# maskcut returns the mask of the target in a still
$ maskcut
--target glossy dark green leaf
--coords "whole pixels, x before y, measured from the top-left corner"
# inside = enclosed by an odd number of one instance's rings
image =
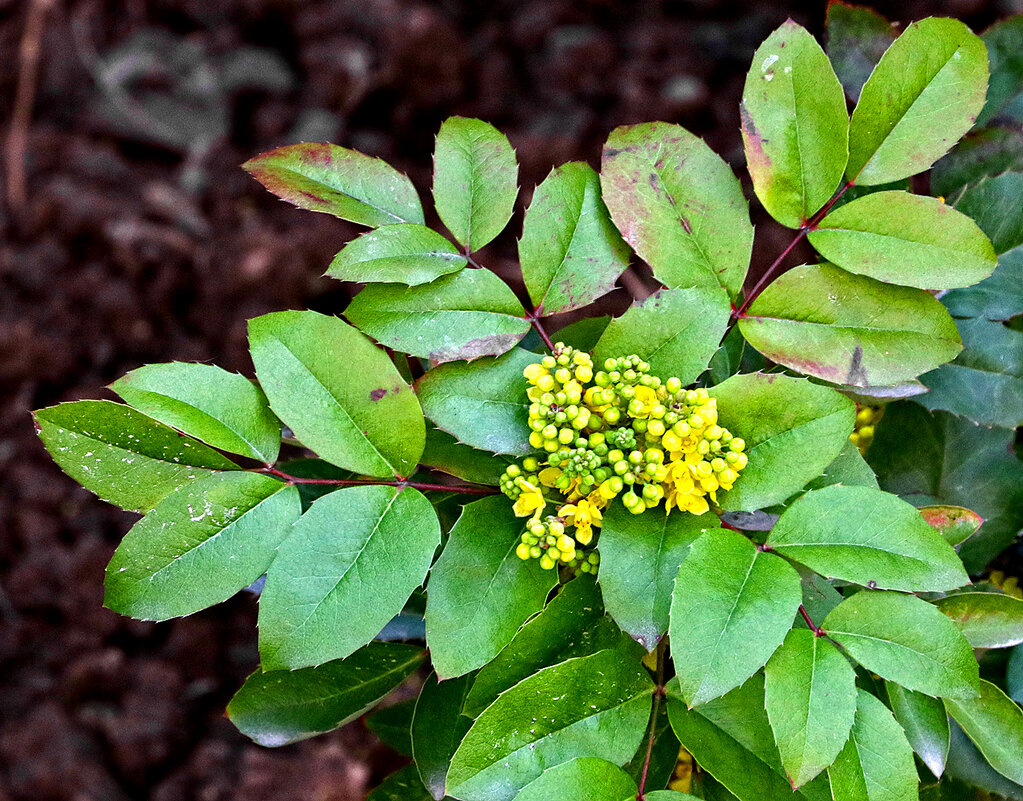
[[[676,575],[692,544],[710,529],[720,530],[715,525],[716,521],[689,514],[668,515],[658,508],[639,515],[632,514],[621,504],[613,503],[605,512],[599,541],[601,557],[600,582],[606,609],[621,627],[649,651],[653,650],[668,629],[670,603]]]
[[[948,197],[969,184],[973,184],[984,178],[997,175],[1003,172],[1023,170],[1023,132],[1008,128],[981,128],[971,132],[951,151],[934,165],[930,174],[930,185],[932,193]]]
[[[999,593],[969,592],[951,595],[934,601],[938,609],[952,620],[974,648],[1006,648],[1023,643],[1023,599]]]
[[[954,786],[961,794],[951,797],[956,801],[976,801],[978,788],[999,797],[1016,801],[1023,801],[1023,785],[1011,781],[993,768],[975,745],[956,722],[951,721],[951,744],[946,774],[947,779],[956,780]]]
[[[983,32],[981,37],[987,48],[991,72],[986,104],[978,120],[978,125],[984,125],[994,118],[1003,116],[1021,123],[1020,99],[1023,94],[1023,59],[1019,44],[1023,35],[1023,18],[1018,14],[993,25]]]
[[[260,316],[249,322],[250,348],[258,377],[275,413],[290,427],[298,439],[325,460],[361,474],[382,477],[407,476],[414,470],[425,444],[425,424],[419,402],[385,353],[362,334],[339,319],[310,311],[285,311]]]
[[[521,305],[509,287],[491,271],[480,269],[467,269],[420,286],[378,285],[368,286],[356,296],[345,312],[349,320],[380,343],[395,350],[439,362],[469,360],[488,355],[500,355],[515,346],[530,329]]]
[[[981,317],[993,320],[1004,320],[1023,314],[1023,293],[1018,292],[1018,288],[1023,282],[1023,245],[1017,247],[999,256],[999,263],[992,275],[980,283],[968,288],[952,290],[942,296],[942,302],[955,317]]]
[[[495,238],[506,226],[512,215],[518,190],[517,179],[518,167],[514,152],[506,136],[488,123],[473,118],[451,117],[442,124],[437,136],[434,163],[433,195],[438,215],[457,241],[472,251],[478,250]]]
[[[844,746],[852,726],[856,707],[855,672],[846,659],[832,644],[807,629],[793,629],[767,663],[765,670],[765,697],[766,709],[784,768],[794,788],[799,787],[811,780],[832,763]]]
[[[606,315],[585,318],[569,324],[558,330],[552,336],[555,342],[560,342],[585,351],[592,351],[609,324],[612,318]]]
[[[447,793],[465,801],[510,801],[521,788],[538,777],[547,768],[581,756],[598,757],[620,765],[632,758],[645,732],[650,713],[653,685],[645,669],[618,650],[603,650],[591,656],[576,658],[544,669],[506,691],[479,716],[454,755],[447,777]]]
[[[599,366],[607,358],[635,353],[650,363],[651,373],[666,379],[675,375],[686,385],[692,383],[705,370],[727,329],[731,307],[727,296],[721,288],[687,288],[663,290],[630,307],[623,315],[611,321],[594,348],[594,360]]]
[[[980,680],[980,697],[974,699],[948,698],[944,700],[949,713],[963,729],[995,770],[1017,784],[1023,784],[1023,710],[997,687],[989,682]]]
[[[382,486],[361,486],[338,490],[316,501],[294,526],[291,534],[280,547],[260,599],[259,642],[263,667],[270,670],[304,667],[347,656],[372,639],[394,615],[398,614],[413,591],[423,582],[440,539],[440,526],[430,503],[417,489]]]
[[[712,357],[708,366],[708,373],[706,379],[710,385],[719,384],[739,372],[746,342],[737,326],[733,326],[727,333]]]
[[[944,771],[950,745],[950,733],[948,716],[941,701],[923,694],[909,690],[891,682],[886,682],[889,703],[896,720],[902,728],[913,749],[928,768],[935,776],[940,778]]]
[[[415,765],[410,764],[390,775],[376,788],[367,796],[366,801],[433,801],[431,796],[422,783]]]
[[[61,404],[34,412],[37,433],[55,461],[69,476],[104,500],[130,510],[144,512],[149,510],[170,493],[200,476],[210,475],[212,470],[233,470],[237,466],[210,448],[127,406],[108,401],[87,400]]]
[[[934,528],[951,545],[956,546],[963,542],[978,531],[984,521],[981,517],[971,510],[952,505],[934,505],[920,508],[920,512],[926,522]]]
[[[438,683],[437,674],[433,672],[425,682],[416,705],[411,731],[414,760],[424,785],[436,801],[443,799],[446,775],[452,756],[471,725],[472,719],[462,714],[463,700],[472,681],[470,675]]]
[[[740,685],[768,661],[791,627],[801,598],[799,575],[791,566],[778,556],[760,551],[745,537],[734,531],[714,529],[698,538],[679,570],[672,597],[670,616],[671,651],[684,698],[691,707],[705,703]]]
[[[826,264],[793,268],[769,285],[738,322],[746,341],[770,359],[800,372],[840,384],[864,386],[893,384],[910,379],[955,357],[961,349],[958,332],[944,307],[931,295],[923,290],[886,284],[868,277],[854,275],[832,265]]]
[[[882,57],[864,85],[851,119],[847,177],[860,185],[877,185],[907,177],[925,170],[950,149],[973,125],[984,103],[988,75],[986,51],[983,42],[961,22],[946,18],[928,18],[909,25]]]
[[[1019,207],[1023,197],[1023,172],[1006,172],[999,175],[982,179],[968,186],[957,199],[955,205],[958,210],[974,219],[982,230],[989,236],[996,253],[1001,255],[1023,244],[1023,215],[1019,215]]]
[[[601,197],[599,175],[584,162],[571,162],[556,168],[535,190],[524,220],[522,237],[519,242],[519,255],[524,281],[537,313],[547,315],[565,312],[584,306],[611,290],[617,278],[628,267],[629,249],[612,223]]]
[[[412,757],[411,727],[413,714],[417,698],[412,698],[375,711],[365,719],[366,726],[384,743],[402,755]]]
[[[513,461],[508,458],[476,449],[459,442],[449,434],[431,425],[426,430],[426,446],[420,463],[473,483],[497,486],[504,469]]]
[[[430,370],[417,384],[416,389],[425,414],[441,429],[454,436],[459,442],[484,451],[521,456],[532,450],[528,443],[528,402],[526,398],[523,371],[526,366],[539,361],[539,356],[517,348],[499,358],[488,357],[469,364],[446,364]]]
[[[282,147],[264,153],[246,162],[242,167],[275,195],[302,208],[326,213],[370,227],[403,222],[424,223],[421,204],[415,189],[407,177],[383,161],[340,146],[324,143],[301,143]]]
[[[911,592],[951,590],[970,582],[954,549],[927,523],[913,506],[893,495],[867,487],[835,485],[806,493],[785,511],[766,539],[767,546],[827,577],[838,578],[874,588],[902,590]]]
[[[809,569],[797,566],[801,579],[802,594],[803,598],[802,603],[812,620],[821,621],[843,600],[843,596],[836,590],[831,582]],[[797,625],[807,625],[801,619],[797,619]]]
[[[550,768],[529,784],[515,797],[516,801],[622,801],[635,798],[637,793],[637,783],[618,766],[604,759],[589,757],[580,757]]]
[[[826,55],[812,35],[790,18],[760,45],[753,57],[752,66],[747,76],[740,110],[746,158],[755,193],[771,216],[789,228],[798,228],[823,207],[839,187],[847,161],[849,121],[843,89]]]
[[[820,476],[808,483],[806,489],[811,490],[839,484],[877,489],[878,485],[876,477],[856,446],[851,441],[847,441],[843,446],[839,454]]]
[[[829,2],[827,9],[827,52],[836,73],[849,97],[854,101],[858,99],[863,85],[878,62],[895,38],[892,26],[886,19],[872,9],[840,2]]]
[[[272,464],[276,461],[281,441],[281,424],[270,410],[266,398],[258,386],[245,377],[211,365],[174,362],[167,364],[150,364],[130,372],[112,384],[110,388],[132,406],[159,421],[182,431],[214,447]]]
[[[694,286],[709,287],[723,286],[733,299],[740,291],[749,264],[753,235],[748,209],[738,181],[726,163],[701,140],[680,126],[664,123],[645,123],[614,129],[607,141],[602,155],[601,182],[603,196],[611,216],[626,241],[651,266],[657,279],[670,288]]]
[[[712,388],[709,393],[716,398],[720,425],[745,441],[749,461],[731,490],[724,495],[721,504],[724,509],[751,511],[782,502],[820,475],[838,456],[847,442],[855,421],[855,404],[832,389],[793,377],[775,374],[739,374]]]
[[[1006,671],[1006,681],[1008,693],[1011,698],[1018,703],[1023,704],[1023,645],[1013,647]]]
[[[375,282],[414,285],[429,283],[444,275],[457,272],[466,266],[467,261],[447,239],[426,226],[413,223],[399,223],[372,230],[353,240],[334,257],[326,275],[344,281],[367,283]]]
[[[515,554],[525,523],[514,515],[509,500],[503,495],[495,495],[466,505],[452,531],[443,551],[430,572],[426,613],[427,641],[435,669],[442,678],[462,675],[489,662],[509,643],[523,622],[543,608],[546,597],[557,582],[557,571],[543,570],[536,559],[524,561]]]
[[[421,648],[405,644],[373,642],[344,659],[295,671],[254,672],[227,706],[227,714],[238,729],[260,745],[271,747],[284,745],[335,729],[360,716],[416,670],[424,661],[425,655]]]
[[[828,774],[834,798],[850,801],[918,801],[918,780],[912,749],[899,725],[882,702],[861,688],[857,696],[855,720],[849,740],[835,762],[828,770]]]
[[[189,614],[226,600],[261,577],[273,562],[279,546],[302,511],[297,489],[265,475],[232,470],[196,479],[170,494],[128,532],[107,567],[104,605],[117,612],[141,619],[162,620]]]
[[[826,633],[864,667],[884,678],[910,689],[932,696],[968,698],[976,695],[979,668],[969,644],[948,618],[930,604],[914,596],[882,591],[861,591],[851,596],[833,610],[821,624]]]
[[[649,731],[630,761],[622,769],[637,782],[641,781],[645,769],[646,773],[646,788],[666,787],[673,776],[680,756],[680,744],[671,727],[668,715],[667,704],[662,702],[659,706],[656,718],[652,720],[653,730],[653,742],[648,761],[647,756],[650,733]],[[653,797],[649,792],[647,798]]]

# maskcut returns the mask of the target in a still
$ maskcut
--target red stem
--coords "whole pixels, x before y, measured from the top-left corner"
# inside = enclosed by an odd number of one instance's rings
[[[540,321],[540,317],[538,317],[535,310],[532,312],[527,314],[526,316],[546,346],[552,351],[554,350],[554,345],[545,330]]]
[[[306,478],[291,475],[272,467],[264,467],[252,471],[276,476],[294,484],[328,485],[342,487],[380,485],[402,487],[410,487],[421,490],[428,490],[445,491],[465,494],[484,495],[498,494],[499,490],[490,487],[440,484],[417,482],[400,479],[389,480],[383,479],[353,479],[349,480]]]
[[[657,646],[657,667],[656,671],[657,679],[657,687],[655,691],[649,732],[645,757],[636,797],[637,801],[645,801],[645,788],[652,756],[652,752],[656,734],[657,719],[659,712],[661,700],[665,696],[664,679],[664,651],[665,643],[663,639]]]
[[[820,627],[816,625],[810,617],[804,606],[800,603],[799,607],[799,611],[804,620],[807,624],[812,632],[818,637],[824,636],[825,632]]]

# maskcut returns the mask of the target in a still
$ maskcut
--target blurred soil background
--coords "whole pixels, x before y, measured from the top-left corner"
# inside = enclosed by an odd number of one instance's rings
[[[485,118],[506,132],[521,158],[521,206],[553,165],[578,158],[598,164],[601,141],[618,124],[657,119],[678,121],[703,137],[737,169],[743,165],[737,106],[753,49],[789,15],[822,37],[825,3],[719,1],[399,0],[0,0],[0,120],[6,137],[15,111],[25,25],[34,4],[39,31],[39,71],[23,158],[7,139],[0,227],[0,801],[358,800],[401,761],[360,723],[315,740],[271,751],[250,744],[222,716],[227,700],[257,663],[254,597],[244,596],[192,617],[163,624],[131,622],[101,608],[105,563],[135,516],[103,504],[62,474],[40,447],[27,410],[73,399],[112,397],[103,387],[143,362],[210,361],[250,375],[245,320],[270,311],[310,307],[331,313],[343,309],[349,288],[321,276],[334,253],[359,230],[340,220],[291,208],[264,191],[237,166],[257,152],[296,141],[333,141],[386,159],[407,173],[428,198],[434,133],[451,113]],[[978,30],[1002,16],[1023,11],[1021,0],[873,3],[882,14],[903,22],[936,13],[958,16]],[[516,224],[483,254],[485,262],[514,274]],[[756,209],[760,269],[788,240]],[[24,164],[24,201],[18,202],[17,172]]]

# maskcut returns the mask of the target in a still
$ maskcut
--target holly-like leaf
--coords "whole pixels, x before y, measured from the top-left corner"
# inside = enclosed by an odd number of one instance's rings
[[[1017,14],[993,25],[980,35],[987,48],[991,72],[986,104],[978,120],[978,125],[985,125],[997,117],[1004,116],[1019,122],[1021,116],[1020,101],[1023,94],[1023,58],[1019,46],[1020,38],[1023,34],[1023,17]]]
[[[893,495],[866,487],[834,485],[806,493],[785,511],[766,539],[767,546],[825,576],[880,588],[914,592],[951,590],[970,582],[954,549],[927,523],[913,506]]]
[[[874,186],[905,178],[925,170],[950,149],[973,125],[984,103],[988,76],[987,55],[983,42],[961,22],[946,18],[928,18],[911,24],[884,54],[863,87],[850,123],[848,178],[857,184]]]
[[[956,208],[976,221],[979,226],[989,237],[996,253],[1001,255],[1023,244],[1023,219],[1018,212],[1023,193],[1023,172],[1006,172],[977,182],[968,186],[956,201]]]
[[[600,194],[600,178],[590,166],[582,162],[570,162],[554,169],[536,189],[524,220],[522,237],[519,242],[519,255],[524,280],[531,299],[538,314],[551,315],[582,307],[610,291],[618,277],[628,266],[629,250],[612,222]]]
[[[720,502],[725,509],[751,511],[783,502],[823,472],[838,456],[847,443],[855,422],[855,404],[832,389],[797,378],[775,374],[739,374],[712,388],[709,393],[716,398],[720,425],[745,440],[748,464],[733,487]]]
[[[398,753],[408,757],[412,757],[411,725],[416,699],[411,698],[386,707],[382,707],[366,717],[365,724],[380,740]]]
[[[623,315],[611,321],[594,348],[594,362],[601,366],[606,358],[635,353],[650,364],[651,374],[665,378],[676,376],[686,385],[694,382],[706,368],[727,329],[731,307],[726,293],[719,288],[693,287],[663,290],[630,307]]]
[[[955,321],[965,348],[954,361],[922,376],[921,381],[931,390],[917,401],[926,408],[948,411],[981,424],[1013,428],[1023,424],[1023,332],[1012,329],[999,322],[983,319],[969,319]]]
[[[807,629],[792,629],[765,667],[765,697],[766,709],[783,764],[793,787],[799,787],[811,780],[832,763],[844,746],[852,726],[856,707],[855,672],[843,655],[830,643]]]
[[[806,489],[812,490],[839,484],[877,489],[878,485],[876,477],[856,446],[851,441],[847,441],[837,457],[824,471],[821,475],[807,484]]]
[[[738,373],[740,369],[745,347],[745,341],[738,327],[734,326],[727,332],[720,345],[710,361],[706,379],[710,385],[720,384],[728,378]]]
[[[525,366],[539,361],[538,355],[516,348],[498,358],[484,358],[470,364],[446,364],[428,371],[416,385],[418,397],[425,413],[439,428],[454,436],[460,442],[484,451],[521,456],[532,450],[528,443],[528,404],[525,393],[526,385],[523,373]]]
[[[623,801],[636,798],[637,783],[618,766],[608,760],[591,757],[580,757],[548,769],[536,779],[524,787],[516,797],[516,801],[568,801],[572,799],[586,799],[590,801]]]
[[[421,648],[405,644],[373,642],[344,659],[298,670],[265,672],[258,670],[250,676],[228,705],[226,714],[240,731],[262,746],[275,747],[305,739],[337,728],[359,717],[414,672],[424,661],[425,655]]]
[[[529,332],[530,324],[523,316],[522,306],[509,287],[491,271],[480,269],[468,269],[421,286],[369,285],[354,298],[345,313],[350,321],[382,344],[395,350],[439,362],[469,360],[488,355],[500,355],[515,346]]]
[[[300,143],[271,150],[246,162],[241,166],[273,194],[301,208],[326,213],[363,225],[374,227],[401,222],[424,223],[420,200],[410,180],[385,162],[350,149],[326,143]]]
[[[701,140],[682,127],[664,123],[645,123],[614,129],[605,145],[602,158],[601,183],[604,199],[613,220],[627,242],[651,266],[657,279],[670,288],[695,286],[706,287],[724,286],[732,299],[740,292],[748,266],[754,234],[739,182],[726,163]]]
[[[831,198],[841,182],[847,161],[849,120],[843,89],[826,55],[812,35],[790,18],[760,45],[753,57],[752,66],[747,76],[740,110],[746,157],[755,193],[771,216],[789,228],[799,228]]]
[[[882,591],[861,591],[847,598],[826,617],[821,627],[858,662],[869,670],[897,684],[933,696],[967,698],[977,695],[978,667],[969,644],[951,621],[932,605],[914,596]]]
[[[353,240],[334,257],[326,275],[344,281],[367,283],[396,283],[410,285],[429,283],[444,275],[459,272],[468,262],[442,235],[423,225],[412,223],[397,223],[368,232]]]
[[[496,237],[506,226],[512,215],[518,190],[517,179],[518,167],[514,152],[506,136],[488,123],[473,118],[451,117],[442,124],[437,136],[434,163],[433,195],[438,215],[457,241],[471,251],[477,251]]]
[[[413,591],[422,584],[440,540],[440,525],[429,501],[415,489],[383,486],[361,486],[338,490],[314,502],[279,548],[260,601],[259,644],[264,670],[293,669],[345,657],[372,639],[394,615],[398,614]]]
[[[285,311],[260,316],[249,322],[250,347],[258,378],[275,413],[290,427],[300,441],[327,461],[360,474],[383,477],[412,473],[425,445],[425,424],[418,400],[385,353],[362,334],[339,319],[310,311]]]
[[[151,417],[188,434],[214,447],[272,464],[276,461],[281,441],[281,424],[270,410],[266,398],[260,388],[247,378],[212,365],[177,363],[153,364],[132,370],[109,387],[129,404]]]
[[[553,335],[555,340],[580,350],[592,351],[609,324],[612,318],[606,315],[595,317],[588,317],[569,324],[559,330]]]
[[[1023,314],[1023,293],[1018,292],[1018,287],[1023,284],[1023,245],[1017,247],[999,256],[999,262],[993,274],[983,281],[971,287],[953,290],[942,296],[942,302],[955,317],[981,317],[993,320],[1004,320]]]
[[[799,576],[793,568],[778,556],[760,551],[740,533],[721,529],[708,531],[694,543],[677,576],[670,609],[671,650],[683,696],[690,706],[706,703],[740,685],[768,661],[791,627],[801,598]]]
[[[104,500],[129,510],[146,512],[175,490],[200,476],[210,475],[211,471],[236,469],[236,465],[215,451],[136,410],[114,402],[88,400],[60,404],[34,412],[35,424],[40,438],[55,461],[69,476]]]
[[[261,577],[271,565],[279,546],[302,511],[297,489],[267,476],[241,471],[229,471],[196,479],[167,496],[125,536],[107,567],[105,605],[116,612],[141,619],[162,620],[189,614],[226,600]]]
[[[426,611],[427,640],[435,670],[443,678],[462,675],[489,662],[509,643],[523,622],[543,608],[546,597],[557,581],[556,571],[544,571],[537,560],[522,561],[514,552],[521,541],[523,521],[515,516],[507,497],[496,495],[467,504],[452,530],[444,550],[431,570]]]
[[[861,688],[857,695],[855,720],[849,740],[835,762],[827,771],[834,798],[861,801],[918,801],[918,778],[913,758],[913,751],[902,729],[882,702]]]
[[[944,771],[950,745],[950,731],[948,715],[941,701],[920,693],[912,691],[891,682],[885,682],[889,703],[896,720],[902,728],[913,749],[932,773],[940,778]]]
[[[919,508],[919,510],[925,521],[936,530],[951,545],[955,546],[960,544],[977,532],[985,520],[971,510],[952,505],[934,505]]]
[[[898,191],[872,192],[829,213],[807,237],[824,258],[850,272],[869,276],[882,281],[925,289],[945,289],[972,285],[991,275],[998,261],[989,239],[972,219],[937,199]]]
[[[421,460],[422,464],[473,483],[497,486],[505,469],[512,460],[504,457],[478,450],[459,442],[449,434],[429,424],[426,433],[426,446]]]
[[[1023,784],[1023,710],[997,687],[989,682],[981,680],[979,697],[970,699],[954,698],[943,699],[948,712],[962,728],[994,769],[1017,784]]]
[[[673,777],[680,757],[680,744],[671,727],[666,704],[662,703],[658,708],[656,717],[651,720],[653,743],[649,744],[650,732],[631,759],[622,769],[637,782],[641,781],[645,770],[647,779],[644,787],[665,787]],[[649,761],[647,757],[648,745],[650,753]],[[652,796],[648,792],[647,799]]]
[[[418,699],[412,723],[412,743],[414,760],[424,785],[436,801],[443,799],[446,776],[451,758],[472,723],[472,719],[462,714],[463,701],[468,688],[472,683],[469,675],[439,683],[436,673],[432,673],[425,683]]]
[[[862,387],[893,384],[913,378],[955,357],[962,348],[954,322],[939,302],[927,292],[913,288],[889,285],[868,277],[854,275],[829,264],[793,268],[769,285],[738,322],[746,341],[770,359],[805,374],[836,383]]]
[[[1004,172],[1023,170],[1023,132],[1008,128],[980,128],[970,133],[944,157],[935,164],[930,173],[930,187],[933,194],[949,197],[968,185]]]
[[[600,583],[607,611],[621,627],[649,651],[653,650],[668,629],[670,603],[676,575],[692,544],[712,527],[719,531],[712,522],[690,514],[667,515],[658,509],[634,516],[620,504],[612,504],[605,512],[599,541],[601,557]]]
[[[600,757],[621,766],[634,754],[647,727],[654,687],[645,669],[618,650],[605,650],[589,656],[572,659],[540,671],[506,691],[479,716],[454,755],[447,777],[447,793],[465,801],[511,801],[519,790],[542,774],[545,769],[577,757]]]
[[[951,595],[934,601],[939,610],[951,619],[974,648],[1005,648],[1023,643],[1023,600],[1005,594],[980,592],[970,592]]]
[[[884,53],[895,39],[891,23],[872,9],[833,0],[827,6],[827,53],[841,83],[849,97],[854,101],[858,99],[863,85]]]

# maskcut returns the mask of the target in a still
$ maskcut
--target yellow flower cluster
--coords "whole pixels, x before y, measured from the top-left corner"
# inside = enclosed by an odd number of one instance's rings
[[[863,456],[865,456],[874,438],[875,426],[884,415],[884,406],[872,406],[862,405],[858,408],[853,432],[849,438],[852,443],[857,446]]]

